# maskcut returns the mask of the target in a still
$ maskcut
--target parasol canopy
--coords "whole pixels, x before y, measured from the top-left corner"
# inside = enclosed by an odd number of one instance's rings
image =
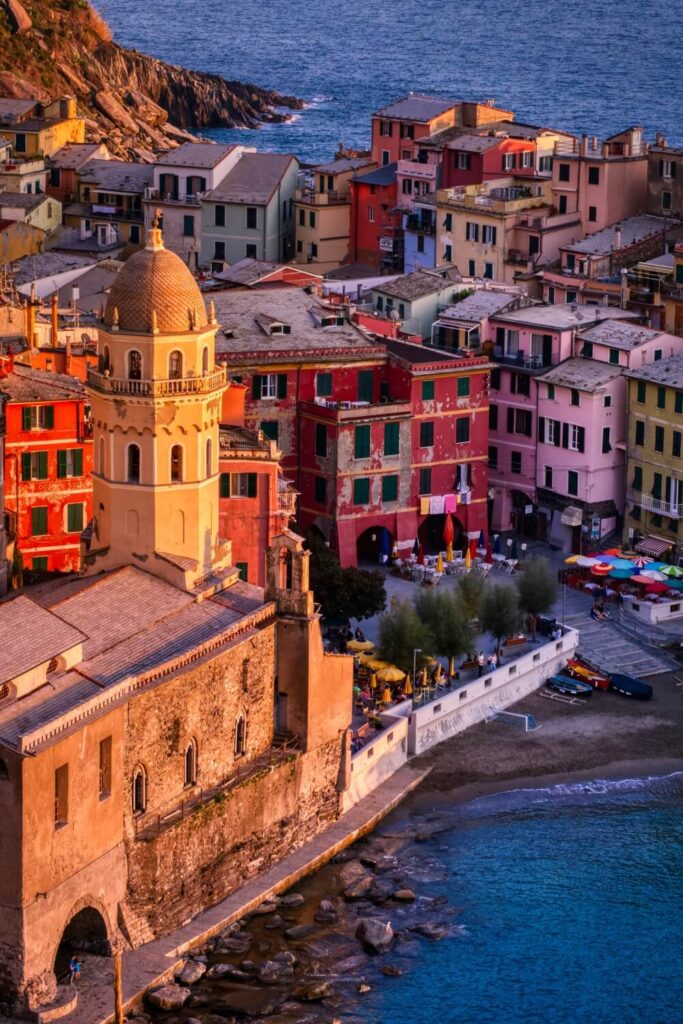
[[[637,568],[640,569],[644,568],[645,566],[653,561],[653,559],[648,557],[639,555],[638,557],[634,559],[632,564]]]
[[[605,576],[609,574],[612,570],[612,566],[608,563],[598,563],[591,568],[591,573],[597,576]]]
[[[403,690],[406,696],[411,696],[413,693],[413,688],[410,673],[406,677],[404,685]]]
[[[650,569],[643,569],[640,574],[642,577],[646,577],[651,580],[655,582],[663,582],[666,578],[662,573],[656,570]]]
[[[631,569],[621,569],[613,567],[608,574],[610,579],[621,580],[627,580],[634,574],[635,570]]]
[[[347,650],[357,653],[368,652],[373,651],[375,646],[372,642],[367,640],[363,641],[355,640],[355,639],[347,642]]]
[[[569,556],[563,561],[568,565],[572,565],[578,562],[578,561],[581,556],[577,554],[573,554]]]
[[[587,556],[577,556],[575,564],[583,568],[591,568],[600,561],[596,558]]]
[[[472,562],[472,558],[469,545],[466,550],[464,562],[465,568],[469,570],[471,567]]]
[[[390,687],[386,686],[382,693],[382,702],[389,705],[392,701],[392,693]]]
[[[641,573],[631,577],[631,582],[644,586],[652,585],[656,582],[652,578]]]
[[[648,594],[663,594],[667,592],[670,588],[668,583],[664,583],[651,580],[646,588]]]
[[[611,565],[613,569],[634,571],[634,564],[631,560],[623,558],[615,558]]]
[[[453,519],[451,513],[446,513],[443,531],[443,539],[446,544],[452,544],[455,537],[455,533]]]
[[[392,665],[388,665],[378,671],[377,676],[380,681],[384,683],[389,683],[400,682],[405,678],[405,673],[396,666]]]
[[[671,579],[678,579],[683,578],[683,569],[673,565],[667,565],[658,570],[661,574]]]
[[[437,574],[443,574],[444,570],[443,558],[440,552],[439,554],[436,563],[435,569]]]

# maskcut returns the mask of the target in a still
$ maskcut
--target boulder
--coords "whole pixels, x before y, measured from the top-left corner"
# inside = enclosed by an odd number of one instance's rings
[[[191,960],[186,962],[182,969],[176,976],[177,981],[184,985],[193,985],[203,977],[207,970],[205,964]]]
[[[383,975],[390,977],[398,977],[403,975],[404,971],[400,968],[393,965],[384,965],[381,969]]]
[[[277,953],[272,959],[276,962],[290,965],[292,968],[298,964],[298,959],[295,954],[288,950]]]
[[[266,900],[250,913],[253,916],[258,916],[272,914],[277,910],[278,904],[277,900]]]
[[[18,34],[28,31],[32,28],[32,20],[31,18],[19,0],[2,0],[2,6],[5,8],[13,33]]]
[[[221,938],[217,948],[222,952],[226,952],[242,954],[248,952],[253,943],[253,938],[249,932],[236,932]]]
[[[302,906],[305,902],[305,897],[299,893],[291,893],[279,898],[278,903],[280,907],[291,908]]]
[[[425,923],[411,927],[409,930],[423,937],[433,940],[439,940],[445,938],[449,933],[449,926],[432,923]]]
[[[355,973],[363,969],[367,964],[367,958],[363,953],[355,956],[349,956],[338,962],[334,966],[335,972],[341,974]]]
[[[373,885],[374,881],[371,875],[363,875],[353,881],[344,889],[343,894],[344,898],[348,901],[353,901],[362,899],[366,897]]]
[[[272,960],[266,960],[258,967],[258,978],[263,984],[270,985],[276,985],[293,977],[293,968],[291,964],[279,962]]]
[[[317,931],[316,927],[313,925],[300,924],[302,925],[296,925],[285,930],[284,935],[287,939],[293,940],[297,940],[305,938]]]
[[[395,891],[392,895],[392,897],[395,901],[403,903],[410,903],[416,901],[416,894],[411,889],[405,888]]]
[[[279,914],[275,914],[265,923],[264,927],[269,930],[274,930],[282,927],[285,923],[284,919]]]
[[[125,103],[136,111],[136,116],[149,125],[155,128],[163,128],[168,119],[168,113],[148,96],[137,90],[131,89],[126,92],[124,97]]]
[[[394,940],[394,932],[390,923],[374,918],[365,918],[360,920],[355,933],[365,951],[371,954],[377,954],[386,952],[392,948]]]
[[[160,987],[147,993],[147,999],[150,1004],[160,1009],[167,1010],[173,1010],[182,1008],[189,998],[191,994],[188,988],[184,988],[174,984],[169,984]]]
[[[139,127],[133,117],[126,111],[122,105],[109,90],[102,90],[95,93],[94,98],[94,105],[115,125],[134,135],[139,134]]]
[[[333,991],[331,983],[327,981],[320,981],[297,987],[292,994],[295,999],[304,1002],[319,1002],[332,995]]]
[[[250,975],[229,963],[219,963],[212,966],[207,972],[207,978],[226,978],[226,979],[240,982],[250,980]]]
[[[358,985],[357,990],[358,994],[365,994],[371,991],[371,986],[363,982]]]

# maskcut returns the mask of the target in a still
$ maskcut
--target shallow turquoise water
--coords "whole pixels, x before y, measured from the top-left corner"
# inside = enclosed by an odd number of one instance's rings
[[[419,958],[406,961],[406,976],[382,984],[362,1000],[362,1019],[371,1024],[576,1024],[681,1024],[683,1009],[683,775],[658,780],[583,784],[487,797],[446,815],[452,828],[414,850],[416,870],[423,864],[423,890],[444,895],[461,909],[455,934],[440,942],[421,945]]]

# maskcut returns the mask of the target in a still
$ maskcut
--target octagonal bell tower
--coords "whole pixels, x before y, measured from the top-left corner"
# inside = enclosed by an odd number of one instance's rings
[[[155,219],[144,249],[128,259],[111,289],[99,333],[99,369],[88,371],[87,385],[92,409],[95,466],[92,534],[84,560],[84,571],[91,573],[128,564],[134,564],[189,590],[210,586],[216,589],[229,580],[230,546],[219,540],[219,427],[226,372],[215,365],[215,336],[218,328],[212,308],[208,316],[198,285],[181,259],[164,247],[162,235]]]

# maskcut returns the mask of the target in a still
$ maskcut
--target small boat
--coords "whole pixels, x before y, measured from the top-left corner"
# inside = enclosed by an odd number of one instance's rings
[[[559,674],[550,676],[546,682],[546,685],[557,692],[573,696],[588,698],[592,693],[592,686],[588,683],[584,682]]]
[[[596,669],[589,664],[578,659],[573,659],[568,662],[566,669],[567,674],[573,678],[588,683],[596,689],[605,690],[609,689],[610,684],[609,680],[609,676]]]
[[[610,687],[615,691],[634,698],[642,700],[648,700],[652,699],[653,693],[652,687],[641,679],[620,673],[612,673],[610,677]]]

